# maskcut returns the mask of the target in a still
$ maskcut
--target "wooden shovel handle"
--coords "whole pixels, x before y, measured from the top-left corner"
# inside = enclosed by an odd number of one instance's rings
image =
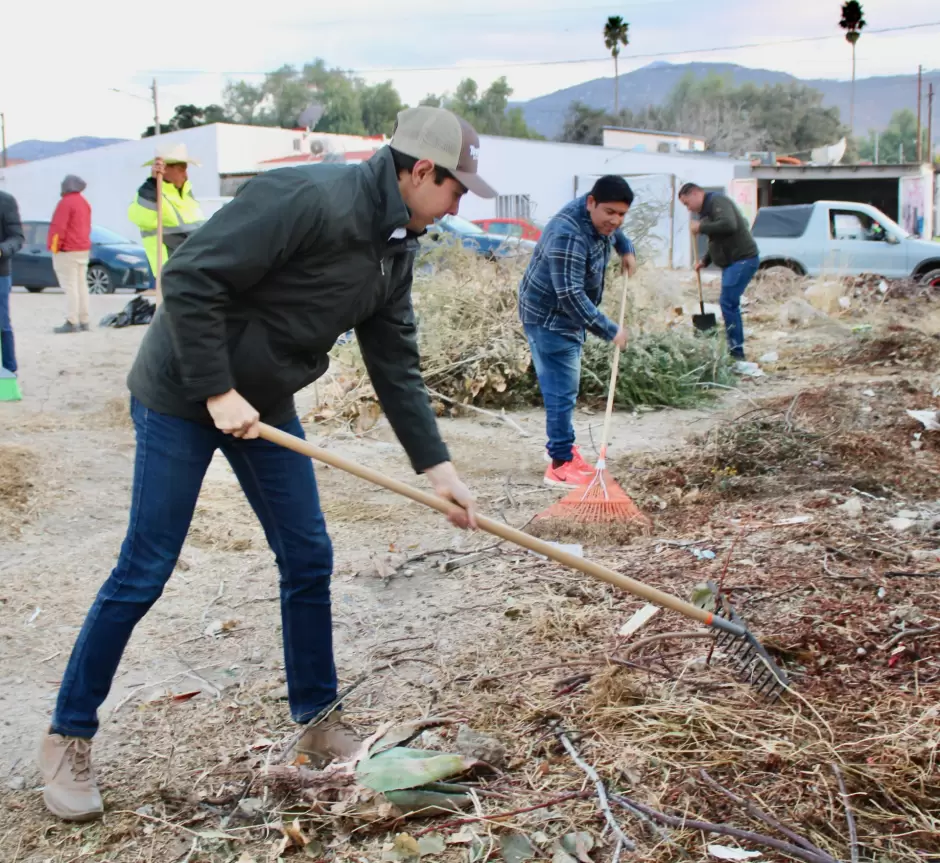
[[[479,528],[493,535],[551,559],[565,566],[609,583],[643,599],[734,635],[741,636],[745,631],[742,627],[660,590],[600,565],[562,550],[549,543],[506,525],[478,514],[476,520]],[[419,489],[352,461],[264,423],[259,423],[260,438],[339,469],[447,515],[457,508],[456,504],[446,501],[432,493]]]

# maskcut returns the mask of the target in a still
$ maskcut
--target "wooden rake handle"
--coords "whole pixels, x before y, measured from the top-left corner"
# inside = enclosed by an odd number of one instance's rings
[[[597,466],[600,470],[606,467],[606,456],[609,439],[620,357],[620,345],[615,345],[612,359],[611,376],[605,414],[605,418],[602,433],[600,452],[600,458]],[[622,277],[622,292],[619,319],[619,327],[623,329],[625,321],[625,316],[627,296],[627,272],[625,268]]]
[[[562,550],[549,543],[506,525],[481,515],[476,515],[476,521],[479,528],[493,535],[551,559],[558,563],[611,584],[645,600],[736,636],[744,636],[744,628],[667,593],[605,567]],[[447,515],[459,507],[455,504],[444,500],[436,495],[387,476],[266,424],[259,423],[260,437],[270,442],[334,467]]]

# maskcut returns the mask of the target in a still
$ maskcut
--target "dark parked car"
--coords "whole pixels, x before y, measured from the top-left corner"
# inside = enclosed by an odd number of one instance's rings
[[[90,293],[101,294],[112,293],[118,288],[127,288],[142,291],[153,287],[153,276],[143,247],[112,231],[93,225],[91,233],[92,246],[89,253],[88,284]],[[49,222],[23,221],[25,242],[22,248],[14,257],[12,263],[12,284],[24,287],[31,292],[39,292],[48,287],[58,287],[58,282],[53,268],[52,254],[47,248]]]
[[[432,245],[461,242],[465,247],[490,259],[513,257],[529,254],[535,249],[536,243],[530,240],[487,232],[473,222],[458,216],[446,215],[428,228],[427,241],[422,241],[423,244]]]

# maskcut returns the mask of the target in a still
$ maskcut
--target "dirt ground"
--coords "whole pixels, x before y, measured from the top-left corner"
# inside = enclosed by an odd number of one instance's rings
[[[762,376],[698,410],[618,413],[611,446],[618,478],[656,521],[654,536],[621,548],[594,541],[584,553],[686,598],[697,582],[727,578],[743,614],[791,673],[798,696],[767,709],[731,678],[701,669],[704,647],[679,641],[654,676],[608,664],[558,692],[552,682],[572,669],[526,674],[528,668],[602,659],[624,646],[616,631],[642,603],[479,535],[457,533],[437,515],[332,469],[317,468],[321,494],[335,549],[334,605],[337,664],[344,685],[366,676],[348,703],[349,719],[366,734],[383,722],[446,714],[502,736],[512,755],[483,798],[486,812],[539,804],[562,792],[591,789],[563,750],[551,749],[538,725],[551,714],[584,735],[580,743],[609,782],[655,809],[742,825],[721,802],[696,810],[694,767],[756,769],[768,788],[790,787],[794,797],[763,800],[765,807],[837,858],[849,859],[849,842],[829,765],[845,754],[850,792],[858,794],[863,852],[885,861],[940,855],[937,765],[940,617],[935,578],[884,573],[938,569],[928,551],[940,547],[940,446],[903,409],[938,407],[932,384],[938,359],[934,306],[873,304],[834,321],[799,327],[783,322],[777,297],[749,306],[752,354],[779,353]],[[263,861],[285,856],[380,861],[382,840],[410,827],[361,834],[310,814],[306,855],[282,825],[300,813],[288,794],[250,785],[258,757],[288,736],[274,559],[223,458],[212,465],[179,566],[160,601],[136,630],[103,711],[94,753],[108,814],[102,823],[84,827],[59,824],[44,813],[32,755],[50,715],[58,683],[85,612],[113,564],[125,529],[134,447],[124,380],[144,328],[52,335],[62,316],[62,295],[15,293],[12,299],[24,399],[0,406],[0,847],[3,861]],[[542,415],[532,410],[511,417],[527,435],[499,420],[472,414],[440,420],[455,463],[477,494],[482,511],[520,527],[558,496],[542,486]],[[402,480],[419,484],[384,421],[365,433],[307,423],[310,439]],[[556,816],[511,822],[532,840],[532,857],[551,858],[554,838],[571,829],[590,831],[600,859],[610,859],[614,847],[589,797]],[[634,859],[704,859],[703,833],[677,828],[668,840],[635,819],[627,826],[644,843]],[[863,702],[876,684],[890,700],[891,729],[873,712],[850,741],[828,706],[841,687]],[[488,859],[499,855],[499,843],[476,856],[471,840],[451,843],[439,859]],[[864,768],[883,756],[883,768],[917,789],[905,798]],[[238,822],[232,811],[249,794],[267,801],[260,820]],[[602,417],[578,413],[579,439],[589,451]],[[92,297],[93,320],[124,306],[129,296]],[[491,549],[483,561],[444,572],[441,564],[479,548]],[[661,614],[648,633],[695,629],[674,615]],[[866,320],[889,335],[874,346],[851,329]],[[302,417],[317,405],[313,386],[297,399]],[[748,441],[721,434],[757,419]],[[885,650],[878,646],[916,625],[922,641],[898,638]],[[650,724],[676,726],[672,740],[655,737]],[[839,507],[858,499],[864,511],[852,521]],[[912,525],[899,532],[887,523],[906,510]],[[684,720],[674,712],[683,691],[690,706]],[[480,677],[521,673],[481,688]],[[709,726],[711,753],[694,730]],[[713,558],[692,556],[687,548],[712,550]],[[719,715],[706,707],[716,692]]]

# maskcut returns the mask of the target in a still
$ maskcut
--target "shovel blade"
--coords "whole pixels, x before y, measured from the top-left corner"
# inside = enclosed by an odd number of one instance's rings
[[[712,313],[707,313],[705,314],[694,315],[692,319],[694,328],[698,331],[705,332],[715,329],[717,325],[717,321],[716,316]]]

